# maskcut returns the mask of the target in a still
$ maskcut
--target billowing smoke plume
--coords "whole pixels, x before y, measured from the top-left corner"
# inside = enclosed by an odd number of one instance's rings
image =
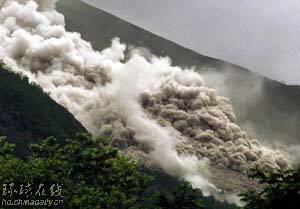
[[[279,151],[272,151],[259,145],[257,140],[248,139],[247,134],[234,122],[235,118],[230,102],[225,98],[217,95],[216,91],[205,86],[202,77],[195,71],[172,66],[168,58],[154,58],[146,59],[136,51],[132,52],[129,59],[125,59],[125,53],[126,45],[120,43],[118,39],[113,40],[111,47],[100,52],[94,51],[91,44],[81,39],[80,34],[67,32],[64,27],[64,16],[54,10],[55,1],[38,0],[32,1],[2,0],[0,16],[0,56],[15,72],[19,72],[27,76],[31,82],[37,82],[56,101],[67,108],[94,136],[105,135],[110,137],[113,145],[118,147],[126,153],[152,165],[159,167],[169,174],[185,178],[201,189],[207,194],[218,191],[216,187],[205,177],[209,164],[243,173],[247,172],[250,167],[257,165],[267,169],[288,167],[288,163]]]

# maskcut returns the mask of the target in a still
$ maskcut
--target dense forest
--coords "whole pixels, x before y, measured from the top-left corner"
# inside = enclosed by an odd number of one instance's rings
[[[16,144],[16,151],[19,156],[24,156],[28,154],[27,145],[34,142],[36,143],[49,136],[53,136],[60,140],[71,137],[78,132],[85,132],[85,128],[64,108],[51,99],[41,88],[34,84],[29,85],[26,77],[13,73],[0,61],[0,135],[7,136],[10,141]]]
[[[73,139],[69,139],[60,144],[54,137],[47,138],[39,144],[30,145],[31,156],[25,159],[18,159],[13,152],[15,146],[7,142],[5,137],[0,137],[0,181],[4,185],[10,185],[2,188],[2,198],[7,196],[11,199],[30,199],[39,202],[41,198],[62,202],[56,208],[79,209],[83,208],[88,209],[174,209],[233,209],[237,206],[219,202],[210,197],[203,197],[201,191],[192,187],[188,182],[164,175],[158,172],[144,169],[136,162],[124,156],[116,149],[110,146],[109,139],[101,138],[94,139],[88,134],[78,134]],[[240,195],[245,203],[244,209],[280,209],[286,206],[290,209],[296,209],[300,204],[300,170],[275,171],[270,173],[264,173],[254,168],[251,177],[256,178],[264,185],[262,191],[250,191]],[[10,192],[10,189],[18,189],[18,185],[25,185],[30,181],[30,189],[25,193]],[[50,185],[56,185],[61,188],[55,191],[55,196],[48,192]],[[42,205],[33,208],[49,208]]]
[[[167,176],[158,172],[142,169],[140,165],[119,153],[117,149],[110,147],[108,139],[104,138],[93,139],[89,134],[78,134],[75,138],[66,140],[65,143],[59,143],[55,138],[51,137],[38,144],[31,145],[31,156],[26,159],[20,159],[15,157],[13,153],[14,145],[7,142],[3,136],[0,140],[0,183],[9,185],[12,181],[16,185],[23,185],[27,182],[31,182],[32,186],[38,186],[42,182],[45,187],[55,184],[62,185],[62,189],[58,198],[62,198],[64,207],[70,209],[82,208],[89,209],[101,208],[102,209],[177,209],[200,209],[204,208],[211,209],[233,209],[235,206],[219,202],[210,197],[203,197],[201,191],[193,188],[190,184],[182,180]],[[31,198],[37,201],[41,197],[31,194]],[[16,199],[21,198],[18,194],[13,194],[12,198]],[[53,198],[45,193],[44,198]]]

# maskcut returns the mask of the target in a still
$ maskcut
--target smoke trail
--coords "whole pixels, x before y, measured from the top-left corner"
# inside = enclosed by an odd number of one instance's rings
[[[209,181],[206,174],[210,163],[223,168],[228,168],[244,174],[251,166],[258,165],[266,169],[287,167],[288,163],[279,151],[275,152],[259,145],[257,141],[248,139],[247,134],[241,130],[239,126],[234,123],[235,117],[230,102],[225,98],[217,95],[216,91],[205,86],[202,77],[192,70],[172,66],[169,59],[153,57],[146,59],[136,51],[132,52],[129,59],[125,62],[125,53],[126,45],[121,43],[118,39],[113,39],[111,47],[99,52],[93,50],[91,44],[81,39],[80,34],[65,31],[64,23],[64,17],[54,9],[55,1],[31,0],[24,1],[10,0],[2,0],[0,16],[0,56],[15,72],[19,72],[27,76],[31,82],[37,82],[56,101],[66,107],[94,136],[105,135],[111,137],[112,144],[118,147],[126,153],[143,161],[159,167],[169,174],[185,178],[201,189],[207,195],[218,191],[214,184]]]

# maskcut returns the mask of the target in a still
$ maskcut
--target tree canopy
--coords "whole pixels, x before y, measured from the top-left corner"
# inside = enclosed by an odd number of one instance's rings
[[[153,179],[152,175],[144,170],[134,161],[124,156],[116,149],[111,147],[108,140],[104,138],[93,139],[89,134],[79,134],[74,138],[59,143],[55,138],[51,137],[43,141],[39,144],[35,144],[30,147],[31,154],[28,158],[24,159],[17,158],[13,152],[15,145],[8,143],[4,137],[0,137],[0,185],[2,189],[2,199],[8,197],[3,195],[5,193],[10,193],[3,186],[9,187],[12,183],[16,186],[29,183],[35,186],[35,190],[41,183],[46,189],[55,184],[61,185],[60,191],[59,200],[63,200],[63,208],[70,209],[136,209],[146,208],[149,209],[188,209],[198,209],[203,208],[200,191],[192,188],[189,183],[182,181],[173,189],[168,193],[157,192],[157,190],[149,190]],[[48,194],[41,196],[31,192],[28,198],[35,200],[42,198],[53,198]],[[19,198],[18,194],[11,194],[10,198]],[[50,208],[41,206],[33,208]]]
[[[255,167],[250,175],[250,177],[258,180],[260,184],[264,187],[258,191],[251,191],[241,194],[242,199],[245,203],[244,209],[281,209],[285,208],[290,209],[300,209],[300,168],[293,170],[292,169],[286,170],[278,170],[270,172],[264,172]]]
[[[155,195],[155,204],[157,207],[157,209],[203,209],[205,208],[202,201],[199,198],[199,191],[193,188],[192,187],[191,185],[186,183],[187,182],[180,182],[179,186],[173,191],[169,192],[171,193],[166,193],[160,192]]]
[[[16,186],[26,182],[30,182],[34,184],[39,184],[50,185],[54,183],[58,183],[63,186],[62,193],[65,208],[75,209],[77,208],[94,209],[98,208],[105,209],[134,209],[139,208],[139,197],[143,192],[150,181],[150,177],[138,171],[138,165],[127,158],[120,155],[116,149],[110,147],[106,139],[100,138],[93,140],[90,135],[85,134],[81,134],[72,140],[67,140],[65,144],[59,144],[55,138],[49,138],[40,144],[31,146],[32,156],[25,160],[17,159],[12,153],[14,146],[5,142],[3,138],[0,141],[0,182],[10,184],[12,181]]]

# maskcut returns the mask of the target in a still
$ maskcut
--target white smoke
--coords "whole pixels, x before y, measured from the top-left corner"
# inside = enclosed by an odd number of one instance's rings
[[[64,23],[64,17],[54,9],[55,1],[11,0],[2,0],[0,15],[0,57],[15,71],[28,76],[29,80],[38,84],[56,101],[68,109],[94,136],[103,135],[110,136],[113,144],[129,154],[159,167],[169,174],[185,178],[201,189],[206,195],[219,191],[206,177],[209,163],[244,173],[253,165],[259,165],[267,169],[274,168],[284,168],[288,166],[287,162],[280,152],[275,152],[259,145],[257,141],[248,139],[247,135],[234,122],[235,117],[230,102],[226,98],[218,96],[215,90],[205,86],[202,77],[192,70],[172,66],[168,58],[144,57],[138,51],[133,51],[128,60],[124,58],[126,46],[117,39],[113,39],[111,47],[100,52],[93,50],[91,44],[81,39],[80,34],[65,31]]]

